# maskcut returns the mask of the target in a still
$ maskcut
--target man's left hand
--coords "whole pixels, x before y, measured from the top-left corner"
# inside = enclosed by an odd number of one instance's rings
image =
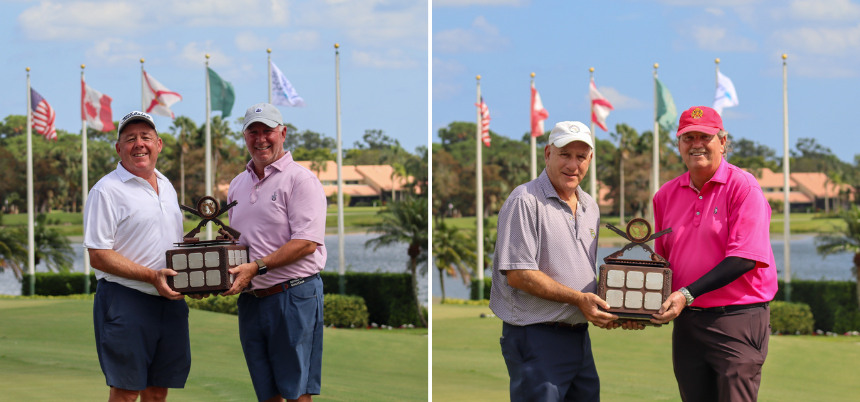
[[[681,292],[677,291],[672,293],[662,305],[658,313],[653,314],[652,317],[651,322],[657,324],[665,324],[675,319],[681,312],[686,305],[686,298]]]
[[[234,281],[231,288],[221,295],[226,296],[237,294],[243,291],[248,286],[250,282],[257,274],[259,267],[255,262],[251,262],[242,264],[231,269],[227,272],[234,275]]]

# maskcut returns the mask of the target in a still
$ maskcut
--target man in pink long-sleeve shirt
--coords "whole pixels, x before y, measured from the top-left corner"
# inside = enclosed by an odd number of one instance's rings
[[[689,171],[663,185],[654,198],[655,232],[671,227],[673,232],[655,240],[655,251],[669,260],[673,275],[672,293],[651,322],[666,323],[674,319],[673,334],[673,366],[683,401],[756,401],[761,377],[761,369],[767,354],[770,331],[768,305],[777,291],[776,269],[769,237],[771,210],[755,177],[724,160],[728,139],[719,114],[708,106],[693,107],[682,113],[677,136],[681,156]]]

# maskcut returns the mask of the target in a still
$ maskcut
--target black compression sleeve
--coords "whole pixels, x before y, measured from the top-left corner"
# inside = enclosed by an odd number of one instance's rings
[[[749,271],[755,268],[756,262],[742,257],[731,256],[726,258],[715,267],[691,284],[686,287],[694,298],[723,287],[737,279]]]

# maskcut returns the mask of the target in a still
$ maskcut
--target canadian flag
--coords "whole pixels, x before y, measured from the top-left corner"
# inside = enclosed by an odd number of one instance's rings
[[[115,127],[112,118],[111,104],[112,98],[97,91],[86,85],[82,78],[82,103],[81,118],[87,122],[89,126],[98,131],[112,131]]]
[[[606,118],[614,108],[610,102],[598,91],[592,77],[590,84],[590,90],[589,90],[592,107],[592,121],[600,127],[604,131],[608,131],[606,124]]]
[[[144,71],[145,86],[143,95],[146,108],[145,112],[151,114],[155,114],[174,118],[174,114],[169,107],[182,99],[181,95],[168,89]]]
[[[542,122],[548,118],[548,111],[543,107],[541,99],[538,92],[534,86],[532,81],[531,88],[531,135],[534,137],[538,137],[544,134],[544,122]]]

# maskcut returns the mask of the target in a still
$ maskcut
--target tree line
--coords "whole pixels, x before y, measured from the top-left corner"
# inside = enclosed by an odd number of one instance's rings
[[[37,134],[33,134],[34,208],[39,214],[54,210],[81,212],[82,184],[81,135],[57,129],[57,141],[47,141]],[[182,204],[192,205],[205,193],[205,124],[198,124],[187,116],[177,116],[169,128],[159,133],[164,145],[156,167],[173,183]],[[427,194],[428,173],[428,149],[422,146],[411,153],[402,148],[398,140],[387,135],[381,130],[365,130],[361,141],[356,141],[352,148],[345,149],[343,161],[345,165],[392,165],[404,178],[412,176],[411,187],[417,186],[423,194]],[[0,212],[26,212],[26,115],[8,115],[0,124],[0,166],[4,176],[0,183]],[[228,183],[245,167],[249,159],[241,131],[232,129],[230,121],[214,116],[211,122],[212,160],[215,185]],[[334,139],[308,129],[301,131],[291,124],[286,124],[287,134],[284,148],[292,153],[295,160],[308,160],[320,171],[325,169],[326,161],[336,160],[336,143]],[[115,150],[116,130],[101,132],[88,128],[88,184],[90,188],[102,177],[116,168],[119,158]],[[241,126],[242,117],[233,122]]]
[[[597,139],[595,146],[595,157],[598,181],[609,189],[604,200],[619,200],[623,170],[625,212],[639,217],[646,211],[650,197],[653,131],[638,132],[627,124],[617,124],[609,134],[610,140]],[[433,161],[433,216],[439,223],[449,216],[475,216],[475,142],[476,124],[469,122],[453,122],[438,131],[439,143],[432,143]],[[529,132],[516,140],[491,131],[491,147],[483,147],[483,195],[485,216],[496,214],[513,188],[530,180]],[[792,173],[809,172],[824,172],[829,183],[847,184],[860,192],[860,154],[856,155],[851,163],[840,160],[831,150],[817,142],[815,138],[798,138],[795,149],[790,150],[789,162]],[[729,134],[731,145],[727,158],[730,163],[749,170],[759,176],[763,167],[778,173],[782,171],[782,158],[769,146],[743,138],[734,138]],[[677,142],[672,133],[660,130],[659,152],[661,184],[685,172],[686,168],[678,152]],[[542,154],[549,135],[549,131],[537,138],[538,156],[538,175],[545,166]],[[589,175],[581,185],[583,189],[590,189]],[[615,202],[612,214],[618,213],[619,203]]]

